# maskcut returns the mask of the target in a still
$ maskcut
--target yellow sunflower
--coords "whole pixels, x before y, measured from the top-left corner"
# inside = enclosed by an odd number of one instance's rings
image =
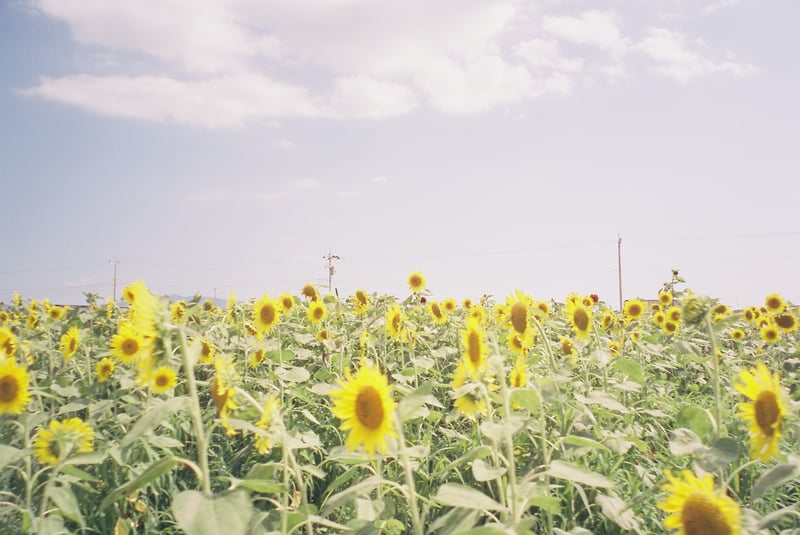
[[[518,333],[514,330],[510,331],[506,339],[507,347],[516,355],[521,356],[525,356],[534,344],[535,340],[535,336],[532,329],[528,329],[528,331],[522,334]]]
[[[260,419],[255,423],[256,427],[265,431],[265,434],[258,434],[255,443],[256,449],[260,454],[264,455],[268,454],[272,447],[272,440],[268,433],[270,429],[280,421],[280,400],[274,393],[269,395],[266,401]]]
[[[238,406],[234,399],[234,395],[236,387],[241,381],[241,377],[236,370],[234,363],[231,357],[227,355],[221,355],[214,361],[215,373],[211,388],[211,396],[214,404],[218,410],[223,426],[226,430],[228,435],[235,435],[236,431],[224,420],[230,417],[231,411],[237,410]]]
[[[365,313],[369,309],[370,305],[370,300],[368,294],[364,290],[358,289],[354,295],[354,301],[355,305],[354,310],[355,314],[360,315]]]
[[[319,301],[319,294],[317,289],[312,283],[308,283],[303,286],[301,290],[301,294],[308,299],[313,302]]]
[[[566,311],[567,318],[577,338],[581,340],[585,340],[589,338],[591,332],[592,322],[592,314],[591,310],[579,301],[572,301],[567,304]]]
[[[669,320],[664,322],[662,326],[662,330],[667,334],[675,334],[679,329],[679,323]]]
[[[405,317],[398,304],[395,303],[387,310],[385,323],[387,332],[393,340],[399,340],[404,330]]]
[[[310,303],[307,312],[307,316],[313,325],[319,325],[325,317],[327,313],[327,308],[325,304],[320,300],[315,300]]]
[[[46,310],[48,317],[52,320],[59,320],[63,318],[67,310],[63,307],[55,306],[49,306]]]
[[[280,309],[280,313],[283,314],[290,312],[294,308],[295,302],[293,296],[287,293],[283,293],[279,296],[278,301]]]
[[[175,324],[181,323],[185,315],[186,311],[186,303],[183,301],[178,301],[171,303],[170,307],[171,317],[171,322]]]
[[[408,285],[410,289],[414,294],[418,294],[424,290],[426,286],[426,280],[423,274],[419,272],[413,272],[408,276],[407,281]]]
[[[666,311],[666,316],[668,320],[674,323],[679,323],[682,318],[682,311],[681,307],[677,306],[670,306]]]
[[[797,318],[794,313],[788,311],[783,313],[774,314],[773,317],[774,324],[782,331],[788,333],[797,330],[798,326],[798,322]]]
[[[533,299],[522,291],[516,290],[513,294],[506,299],[506,303],[509,308],[508,321],[514,331],[520,334],[525,333],[529,327],[529,312],[534,303]]]
[[[226,307],[226,321],[229,323],[233,323],[235,319],[234,315],[236,308],[237,300],[235,292],[231,291],[227,300]]]
[[[321,329],[316,333],[316,337],[318,341],[323,342],[327,340],[330,340],[331,336],[329,331],[326,329]]]
[[[214,360],[215,349],[213,345],[205,338],[200,339],[201,348],[200,357],[200,361],[205,364],[211,364]]]
[[[744,330],[739,328],[738,328],[731,330],[731,338],[735,341],[740,341],[744,339],[746,334]]]
[[[441,304],[437,301],[431,301],[428,303],[427,308],[429,314],[436,324],[439,325],[443,324],[447,322],[447,314]]]
[[[104,357],[97,363],[96,368],[96,373],[98,382],[102,383],[107,381],[113,373],[115,367],[114,363],[112,359],[108,357]]]
[[[162,366],[152,372],[152,376],[150,378],[150,387],[153,392],[157,394],[161,394],[171,391],[176,386],[177,380],[177,375],[175,370],[166,366]]]
[[[93,451],[94,432],[91,425],[76,417],[61,421],[52,420],[46,429],[40,428],[36,433],[33,440],[34,456],[43,464],[54,465],[76,453],[88,453]]]
[[[738,416],[749,421],[751,453],[751,458],[767,461],[778,455],[778,445],[781,434],[782,423],[787,410],[784,401],[785,395],[781,387],[779,373],[770,374],[769,369],[761,362],[754,370],[740,370],[739,375],[739,382],[734,384],[735,388],[752,401],[738,404],[739,411]]]
[[[12,331],[8,328],[4,327],[0,327],[0,350],[5,352],[6,357],[14,357],[17,347],[17,341],[15,336]]]
[[[769,312],[778,313],[784,311],[786,307],[786,303],[780,294],[776,293],[773,293],[766,296],[765,301],[765,306]]]
[[[80,343],[81,339],[80,331],[77,327],[73,326],[66,333],[61,336],[60,341],[59,348],[65,360],[66,361],[72,358],[76,353]]]
[[[773,323],[768,323],[760,329],[760,337],[766,342],[770,344],[777,343],[780,339],[781,335],[779,330]]]
[[[514,365],[509,375],[509,383],[512,388],[521,388],[526,386],[527,382],[527,368],[525,360],[523,357],[517,357]]]
[[[474,380],[479,380],[486,368],[486,360],[487,348],[485,339],[486,335],[479,323],[473,320],[468,320],[464,329],[460,331],[462,343],[464,349],[463,356],[463,361],[470,378]]]
[[[0,310],[0,325],[4,325],[10,321],[10,316],[8,312],[4,310]]]
[[[658,302],[663,306],[667,307],[671,305],[673,301],[673,296],[671,292],[663,291],[658,293]]]
[[[250,357],[249,367],[254,368],[261,364],[264,361],[266,352],[264,348],[262,347],[253,352]]]
[[[255,325],[263,334],[268,335],[273,328],[280,320],[279,309],[279,303],[265,294],[254,304],[252,312],[252,318]]]
[[[457,306],[457,302],[452,298],[447,298],[442,301],[442,306],[446,313],[451,314],[456,310]]]
[[[387,437],[397,437],[393,427],[395,403],[392,399],[387,377],[375,365],[362,365],[353,377],[349,369],[345,372],[346,380],[337,382],[342,387],[329,393],[333,401],[332,414],[343,421],[339,428],[349,432],[345,445],[351,451],[355,451],[361,444],[369,455],[373,455],[376,450],[385,454],[388,449],[386,441]]]
[[[118,327],[118,332],[111,338],[111,354],[124,364],[128,365],[134,363],[144,356],[148,354],[152,348],[152,344],[145,341],[144,337],[137,332],[132,323],[126,321],[120,323]]]
[[[683,470],[681,479],[674,477],[668,470],[665,474],[669,482],[662,486],[662,490],[671,493],[664,501],[657,504],[657,507],[670,514],[664,521],[664,526],[669,529],[678,530],[675,535],[741,535],[741,514],[739,504],[727,495],[723,489],[715,489],[714,478],[710,473],[698,479],[690,470]]]
[[[29,383],[29,377],[27,371],[24,367],[17,365],[14,359],[8,358],[0,361],[0,416],[7,414],[20,414],[28,403],[30,399],[30,393],[28,389]]]
[[[646,305],[642,300],[637,298],[626,301],[623,307],[623,313],[626,324],[640,319],[645,309]]]
[[[574,343],[569,337],[565,336],[561,336],[560,341],[562,352],[566,355],[571,355],[575,353]]]

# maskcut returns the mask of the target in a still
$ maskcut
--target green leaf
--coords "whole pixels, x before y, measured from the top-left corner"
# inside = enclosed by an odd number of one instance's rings
[[[681,427],[688,428],[701,437],[706,435],[711,432],[713,428],[711,420],[706,410],[696,405],[685,405],[679,412],[676,418],[677,425]]]
[[[63,464],[66,465],[100,464],[105,460],[107,456],[105,452],[92,452],[86,453],[77,454],[66,459]]]
[[[232,484],[232,488],[237,488],[242,487],[259,493],[276,494],[281,492],[284,488],[282,484],[273,480],[259,479],[246,479],[244,480],[234,480]]]
[[[12,464],[26,456],[31,450],[23,450],[10,446],[0,444],[0,469],[4,468],[7,465]]]
[[[120,447],[123,449],[128,447],[143,434],[154,428],[170,414],[181,410],[187,405],[188,399],[185,395],[168,399],[154,406],[142,415],[133,427],[120,442]]]
[[[502,511],[506,511],[505,507],[490,497],[473,488],[457,484],[448,483],[441,486],[434,498],[435,501],[443,505],[472,509]]]
[[[280,368],[275,369],[275,375],[286,382],[295,383],[302,383],[308,381],[311,376],[309,371],[304,368],[296,367],[284,368],[280,367]]]
[[[554,460],[551,463],[547,473],[552,476],[585,485],[601,488],[610,488],[614,486],[614,483],[601,474],[564,461]]]
[[[775,466],[760,476],[753,487],[751,494],[751,499],[755,500],[763,496],[765,492],[796,478],[800,475],[800,467],[794,464],[780,464]]]
[[[351,501],[354,501],[356,497],[366,495],[383,483],[383,479],[378,476],[372,476],[328,498],[325,502],[320,513],[323,517],[340,506]]]
[[[477,459],[472,462],[472,469],[473,475],[477,481],[483,482],[493,480],[499,478],[507,472],[506,468],[492,466],[481,459]]]
[[[48,491],[48,496],[59,509],[60,514],[84,527],[84,522],[77,499],[69,486],[53,486]]]
[[[630,411],[621,403],[608,393],[601,391],[590,391],[585,397],[576,392],[574,395],[576,400],[585,405],[597,405],[616,412],[625,413]]]
[[[178,527],[188,535],[216,535],[224,533],[226,535],[247,535],[249,526],[254,511],[248,492],[239,489],[210,496],[205,495],[198,491],[190,490],[179,493],[173,500],[172,508]]]
[[[573,435],[568,435],[561,440],[565,444],[574,446],[584,448],[598,449],[604,451],[611,451],[607,446],[595,440],[586,437],[582,437]]]
[[[404,396],[398,404],[397,409],[398,418],[403,422],[416,418],[425,416],[428,412],[424,405],[429,404],[442,409],[441,403],[432,395],[432,383],[428,381],[419,386],[416,390]]]
[[[680,428],[673,430],[670,436],[669,447],[670,452],[674,455],[688,455],[704,449],[705,447],[699,437],[692,430],[685,428]]]
[[[608,495],[600,494],[596,498],[596,502],[599,504],[604,515],[624,530],[640,533],[642,519],[635,516],[633,509],[615,494]]]
[[[150,483],[170,471],[176,460],[170,456],[159,460],[154,463],[138,476],[124,484],[118,487],[106,496],[102,501],[99,507],[99,512],[101,512],[120,498],[126,497],[134,491]]]
[[[620,357],[615,360],[612,366],[612,370],[624,374],[631,380],[641,385],[645,385],[645,376],[641,365],[637,362],[628,358]]]
[[[537,414],[541,405],[541,401],[538,393],[535,389],[522,388],[512,389],[510,399],[512,403],[515,403],[527,410],[531,414]]]
[[[450,510],[446,513],[438,517],[430,526],[428,531],[432,533],[440,530],[446,528],[442,533],[447,535],[460,533],[474,526],[478,515],[478,511],[460,508],[455,508]]]

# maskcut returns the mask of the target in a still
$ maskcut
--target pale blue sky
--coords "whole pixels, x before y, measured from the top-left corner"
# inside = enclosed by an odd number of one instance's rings
[[[85,291],[111,296],[114,258],[118,257],[118,288],[140,278],[158,293],[226,297],[232,289],[241,299],[284,291],[296,293],[305,282],[327,284],[324,253],[339,255],[334,283],[343,297],[359,289],[405,296],[407,274],[422,270],[435,297],[504,297],[518,287],[539,299],[594,292],[615,306],[618,301],[617,236],[622,236],[623,296],[652,298],[676,267],[692,289],[739,307],[759,303],[772,291],[800,303],[799,129],[800,43],[795,34],[800,5],[794,1],[706,0],[513,1],[223,0],[12,0],[0,4],[0,177],[3,187],[5,253],[0,268],[0,301],[16,290],[26,297],[80,304]]]

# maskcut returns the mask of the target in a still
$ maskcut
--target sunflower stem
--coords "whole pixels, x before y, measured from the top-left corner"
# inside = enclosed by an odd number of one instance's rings
[[[198,460],[202,475],[201,482],[202,492],[207,496],[212,496],[208,461],[207,438],[204,431],[199,399],[195,378],[193,364],[189,360],[189,353],[188,342],[184,328],[179,328],[181,343],[181,352],[182,362],[187,378],[187,386],[191,401],[189,409],[193,424],[198,455]]]
[[[722,436],[722,402],[721,397],[719,359],[717,353],[717,349],[716,342],[710,315],[706,315],[706,327],[708,332],[711,348],[713,369],[712,367],[715,410],[715,438],[719,440]]]
[[[414,535],[424,535],[423,527],[421,521],[417,502],[417,498],[412,468],[409,455],[406,451],[406,444],[401,423],[399,418],[395,418],[396,427],[398,436],[398,444],[400,448],[398,453],[398,457],[404,469],[404,471],[408,493],[407,495],[409,508],[409,513],[411,518]]]

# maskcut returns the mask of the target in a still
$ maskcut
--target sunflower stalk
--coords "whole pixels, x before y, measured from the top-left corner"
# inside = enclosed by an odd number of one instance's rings
[[[409,507],[409,513],[411,518],[414,535],[424,535],[423,527],[421,521],[417,500],[417,497],[410,457],[406,450],[406,443],[403,432],[402,425],[399,418],[395,418],[395,425],[398,436],[398,445],[400,449],[398,453],[398,457],[401,464],[403,466],[407,490],[407,500]]]
[[[712,368],[715,411],[715,437],[718,441],[722,436],[722,404],[720,382],[720,365],[717,350],[716,340],[710,314],[706,314],[706,326],[710,342],[712,361],[713,366]]]
[[[204,430],[198,392],[195,377],[193,364],[189,359],[189,346],[184,328],[179,328],[181,343],[181,352],[182,362],[187,380],[187,385],[191,402],[189,408],[194,430],[198,456],[198,463],[202,473],[201,484],[202,492],[207,496],[211,496],[210,474],[208,461],[207,438]]]

